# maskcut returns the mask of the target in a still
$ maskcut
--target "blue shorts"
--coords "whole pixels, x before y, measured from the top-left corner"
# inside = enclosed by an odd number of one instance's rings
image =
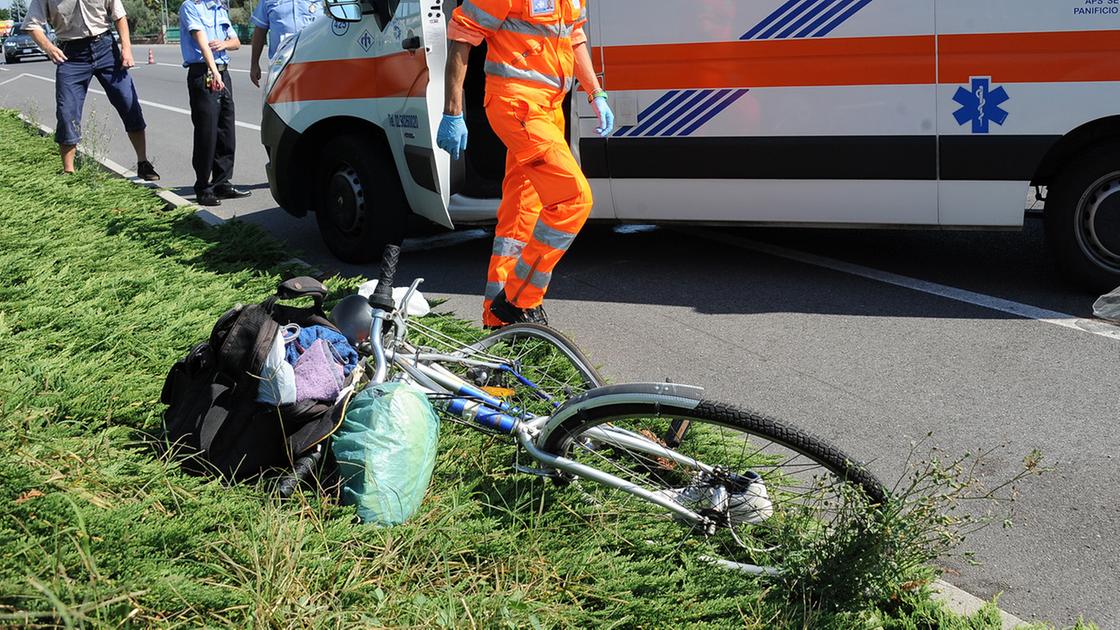
[[[56,68],[56,111],[57,121],[55,139],[59,144],[76,145],[80,142],[82,111],[91,78],[96,77],[123,121],[127,132],[141,131],[146,128],[138,96],[133,81],[127,70],[122,67],[120,50],[110,33],[106,32],[98,37],[62,42],[59,46],[68,59]]]

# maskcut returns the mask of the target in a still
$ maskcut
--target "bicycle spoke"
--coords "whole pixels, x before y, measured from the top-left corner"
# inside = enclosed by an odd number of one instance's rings
[[[567,456],[580,463],[591,466],[671,500],[692,511],[708,515],[716,529],[704,533],[711,525],[666,517],[668,513],[634,496],[592,487],[587,492],[603,492],[605,503],[613,493],[621,517],[641,520],[642,516],[661,527],[668,520],[677,530],[635,529],[635,536],[658,532],[658,542],[673,554],[679,552],[690,539],[713,550],[711,556],[751,563],[769,563],[782,555],[783,547],[775,541],[790,540],[785,532],[792,528],[812,537],[827,532],[848,509],[851,483],[812,455],[734,426],[670,414],[652,416],[612,417],[606,422],[584,425],[600,427],[593,437],[579,438],[579,431],[568,441]],[[679,446],[670,450],[660,441],[667,428],[685,419],[690,427]],[[636,439],[649,440],[649,450],[632,442]],[[680,465],[678,461],[699,461],[700,467]],[[602,430],[609,428],[616,433],[616,440]],[[733,484],[716,492],[722,483]],[[676,459],[668,457],[662,449],[667,449]],[[741,479],[734,482],[718,479]]]

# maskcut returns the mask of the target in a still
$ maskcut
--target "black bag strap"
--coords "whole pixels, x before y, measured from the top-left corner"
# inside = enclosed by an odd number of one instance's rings
[[[235,378],[241,379],[247,375],[258,374],[280,326],[273,318],[271,313],[275,303],[267,300],[263,304],[244,307],[233,323],[216,353],[221,369]]]
[[[199,431],[199,438],[200,450],[205,453],[209,453],[215,438],[228,418],[232,410],[220,405],[214,404],[209,407],[201,424]],[[211,386],[212,390],[217,385],[212,384]]]

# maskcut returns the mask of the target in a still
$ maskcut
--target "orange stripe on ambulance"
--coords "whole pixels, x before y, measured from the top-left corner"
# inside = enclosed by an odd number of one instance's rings
[[[916,0],[900,3],[883,0],[695,0],[593,0],[579,4],[597,69],[617,117],[617,130],[606,140],[595,136],[595,113],[582,98],[571,98],[567,138],[594,193],[593,221],[712,224],[851,225],[880,228],[1022,228],[1026,198],[1033,187],[1048,187],[1044,218],[1054,259],[1074,281],[1096,288],[1120,285],[1120,63],[1120,0]],[[465,115],[471,138],[465,160],[453,163],[433,142],[442,110],[449,16],[435,2],[328,0],[332,20],[319,20],[277,54],[264,107],[261,137],[269,153],[269,183],[280,206],[299,217],[312,212],[331,251],[349,262],[375,259],[385,241],[402,238],[409,213],[449,226],[494,221],[506,154],[485,116],[487,73],[567,90],[572,77],[540,64],[519,33],[564,38],[571,33],[544,33],[531,21],[501,27],[508,35],[488,66],[477,49],[467,78]],[[534,0],[462,0],[463,13],[485,27],[495,6],[509,2],[512,15],[532,15]]]

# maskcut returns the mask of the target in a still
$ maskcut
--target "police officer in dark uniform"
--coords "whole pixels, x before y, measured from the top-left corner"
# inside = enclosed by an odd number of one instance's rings
[[[188,69],[187,82],[194,136],[192,162],[196,175],[194,188],[199,205],[216,206],[224,199],[247,197],[252,193],[232,187],[230,182],[234,165],[235,141],[235,114],[232,87],[228,70],[229,52],[239,49],[241,43],[232,28],[227,8],[222,0],[187,0],[181,6],[179,15],[183,64]]]

